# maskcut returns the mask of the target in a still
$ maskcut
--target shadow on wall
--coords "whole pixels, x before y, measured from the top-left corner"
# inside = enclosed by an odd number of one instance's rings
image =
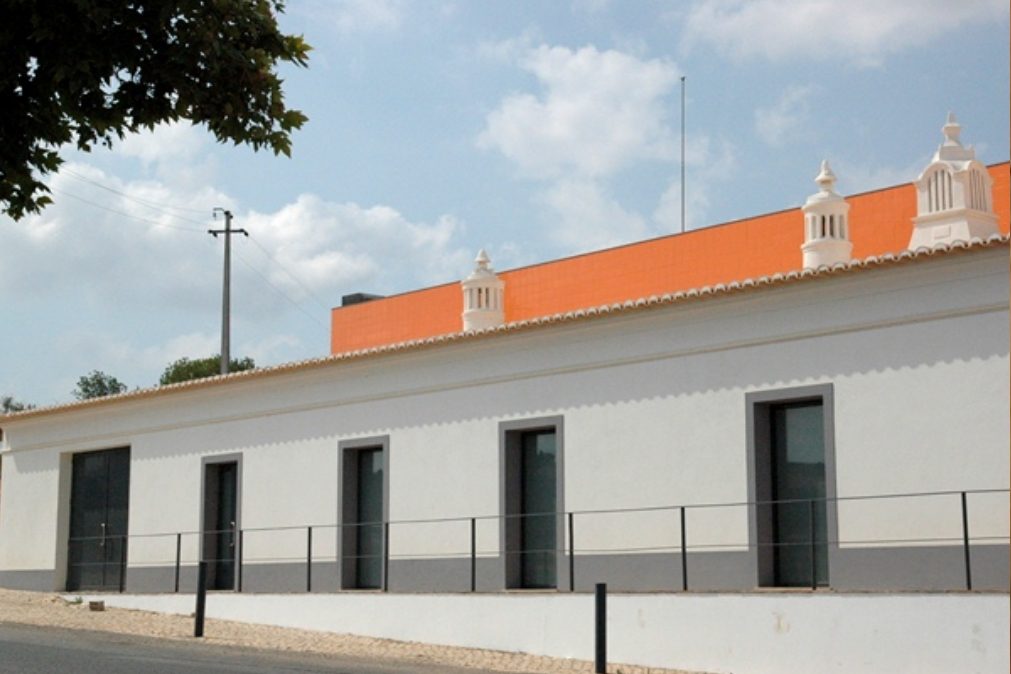
[[[204,423],[166,430],[173,436],[169,447],[148,447],[135,461],[268,447],[294,446],[311,440],[335,442],[334,438],[376,435],[407,429],[555,414],[561,411],[650,402],[673,405],[688,397],[721,394],[738,395],[743,410],[745,392],[820,382],[839,382],[858,377],[886,377],[897,372],[943,368],[997,367],[1007,358],[1006,315],[996,312],[843,333],[742,346],[732,342],[681,353],[673,346],[638,361],[581,365],[545,372],[544,361],[572,361],[564,352],[577,347],[583,330],[592,329],[620,347],[629,317],[607,318],[570,328],[571,340],[558,340],[554,332],[533,331],[358,363],[348,377],[388,375],[388,367],[410,368],[415,358],[427,368],[480,357],[492,363],[521,363],[527,370],[456,387],[405,392],[394,396],[341,403],[341,374],[333,377],[334,405],[305,410],[299,409],[216,423],[228,431],[214,435],[228,440],[209,447]],[[20,473],[52,469],[51,460],[32,452],[9,455]],[[683,320],[685,312],[676,308],[648,318],[645,331],[669,329],[670,322]],[[540,363],[531,363],[525,354],[535,354]],[[267,379],[261,385],[269,391],[273,381]],[[660,338],[672,341],[677,337],[661,333]]]

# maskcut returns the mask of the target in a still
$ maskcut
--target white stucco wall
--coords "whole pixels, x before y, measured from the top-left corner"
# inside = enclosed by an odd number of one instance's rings
[[[818,672],[822,674],[894,674],[901,671],[922,674],[1003,674],[1009,670],[1009,598],[1005,595],[769,595],[714,594],[708,595],[609,595],[607,621],[609,662],[724,674],[781,674],[785,672]],[[214,595],[207,597],[207,617],[429,643],[520,652],[593,661],[594,608],[592,595],[395,595],[351,594],[312,596],[289,595]],[[93,595],[112,606],[190,615],[195,604],[193,595]],[[205,633],[213,637],[213,623]]]
[[[564,416],[564,509],[578,510],[746,501],[748,494],[745,393],[830,382],[835,390],[836,493],[841,497],[917,491],[1007,488],[1009,380],[1007,251],[998,249],[738,294],[684,305],[469,341],[215,387],[7,423],[0,511],[0,570],[54,569],[66,531],[59,531],[59,505],[69,498],[66,474],[61,488],[60,456],[123,445],[131,447],[130,535],[199,530],[201,457],[242,453],[242,527],[334,524],[338,516],[338,441],[387,434],[390,439],[390,516],[392,520],[500,515],[498,422],[553,415]],[[914,535],[955,540],[960,536],[957,500],[939,498],[841,504],[839,523],[844,544]],[[672,547],[677,542],[678,526],[669,512],[631,515],[579,515],[579,548]],[[469,528],[460,522],[392,527],[390,548],[393,555],[460,555],[469,551]],[[691,510],[691,545],[743,550],[749,540],[745,509]],[[248,534],[246,560],[304,555],[304,532]],[[1007,494],[972,499],[972,530],[1008,534]],[[131,543],[130,565],[164,564],[174,557],[174,537]],[[493,554],[499,545],[498,524],[481,522],[478,549]],[[318,534],[315,554],[334,555],[335,535]],[[197,536],[185,536],[183,559],[196,559]]]

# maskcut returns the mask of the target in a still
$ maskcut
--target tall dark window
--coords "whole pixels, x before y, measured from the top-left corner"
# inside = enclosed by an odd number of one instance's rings
[[[821,401],[773,405],[770,410],[772,457],[772,498],[774,510],[775,572],[776,586],[811,586],[813,571],[816,575],[815,582],[819,585],[826,584],[828,571],[826,511],[826,489],[823,410]]]
[[[521,441],[521,511],[520,516],[521,530],[520,557],[522,586],[529,588],[552,588],[556,586],[556,566],[557,544],[556,536],[557,504],[556,439],[554,430],[522,432]]]
[[[387,454],[385,440],[381,444],[357,444],[343,448],[342,469],[341,541],[342,587],[349,589],[382,589],[384,580],[384,523],[387,516],[386,503]]]
[[[376,589],[381,588],[383,556],[383,453],[381,448],[357,451],[357,516],[355,532],[358,559],[356,578],[356,587]]]
[[[835,549],[831,539],[835,536],[837,511],[835,506],[833,388],[830,383],[795,388],[747,393],[746,400],[749,419],[748,462],[753,481],[749,487],[750,499],[756,503],[750,511],[750,532],[757,563],[757,581],[760,586],[811,587],[829,585],[831,558]]]
[[[561,416],[504,423],[500,426],[502,434],[503,504],[503,537],[505,584],[506,588],[553,589],[559,587],[559,573],[565,570],[559,567],[560,544],[564,531],[562,508]]]
[[[203,558],[207,563],[207,584],[209,589],[220,590],[230,590],[236,588],[237,574],[236,566],[238,547],[238,461],[223,461],[205,464],[204,489],[204,527]]]

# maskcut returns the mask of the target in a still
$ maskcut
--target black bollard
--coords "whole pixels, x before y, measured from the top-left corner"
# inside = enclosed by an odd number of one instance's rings
[[[204,634],[204,627],[206,596],[206,580],[207,562],[201,561],[198,565],[198,574],[195,616],[194,637],[201,638]]]
[[[596,583],[595,589],[595,674],[605,674],[607,658],[606,651],[606,583]]]

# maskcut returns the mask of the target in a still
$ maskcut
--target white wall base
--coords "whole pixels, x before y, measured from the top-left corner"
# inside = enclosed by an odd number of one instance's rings
[[[818,672],[823,674],[966,673],[1006,674],[1011,668],[1009,645],[1011,602],[1004,594],[760,594],[612,595],[608,596],[608,655],[611,662],[719,673],[750,674],[781,674],[785,672]],[[593,659],[593,595],[408,595],[386,594],[287,595],[211,594],[206,601],[207,617],[410,641],[521,652],[564,658]],[[96,595],[110,606],[183,614],[193,612],[194,595]]]

